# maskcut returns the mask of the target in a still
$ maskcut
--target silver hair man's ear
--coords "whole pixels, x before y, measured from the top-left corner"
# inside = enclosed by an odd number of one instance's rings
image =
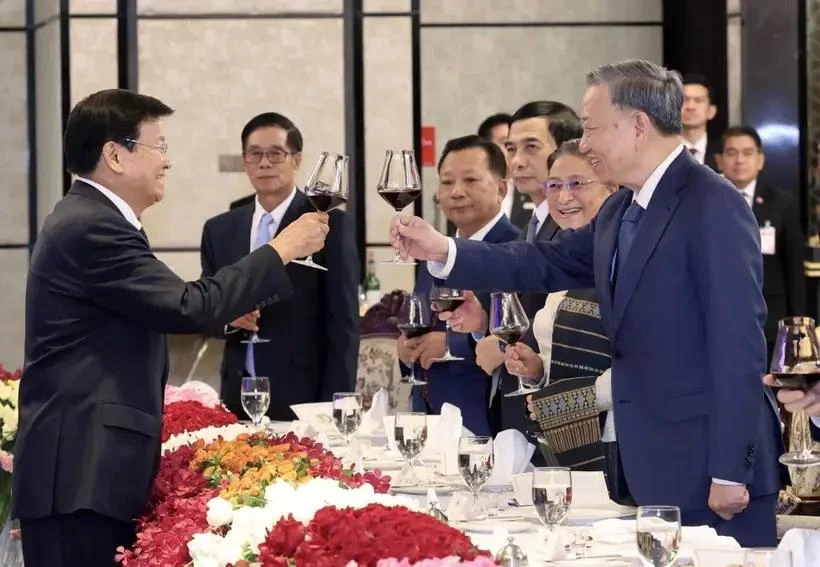
[[[609,87],[611,103],[621,108],[643,111],[650,119],[659,132],[665,135],[679,135],[681,131],[681,110],[683,103],[683,87],[680,73],[646,60],[632,59],[600,66],[587,74],[586,81],[588,86],[603,85]]]

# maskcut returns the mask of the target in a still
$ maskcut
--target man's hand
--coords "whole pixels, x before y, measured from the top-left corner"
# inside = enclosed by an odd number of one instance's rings
[[[449,321],[450,327],[454,331],[462,333],[475,332],[482,332],[486,331],[488,318],[487,314],[473,292],[469,291],[465,291],[465,301],[459,308],[453,311],[449,311],[441,312],[438,316],[441,321]]]
[[[492,336],[488,336],[478,341],[475,350],[477,364],[486,374],[491,375],[504,361],[504,354],[499,347],[499,343],[498,339]]]
[[[397,344],[397,352],[399,360],[407,366],[412,366],[415,362],[413,355],[414,350],[417,348],[419,342],[419,338],[408,339],[405,334],[401,334],[398,339]]]
[[[303,214],[300,218],[288,225],[269,243],[278,253],[284,265],[295,259],[305,257],[322,249],[325,243],[325,238],[329,231],[328,218],[328,213],[315,212]]]
[[[529,419],[533,421],[537,421],[537,417],[535,413],[535,406],[533,400],[532,394],[526,395],[526,403]]]
[[[446,351],[446,342],[447,338],[445,332],[431,332],[417,339],[412,339],[419,341],[411,356],[414,360],[419,362],[424,370],[428,370],[432,365],[434,359],[443,357]]]
[[[815,417],[820,416],[820,381],[807,390],[781,388],[777,393],[777,399],[784,405],[786,410],[792,413],[803,411],[808,415]],[[771,375],[764,376],[764,384],[771,386],[775,386],[775,378]]]
[[[517,343],[511,347],[507,347],[506,351],[505,364],[509,373],[516,376],[523,376],[535,378],[543,376],[544,372],[543,362],[540,356],[536,353],[527,345],[523,343]]]
[[[713,482],[711,486],[708,501],[709,508],[724,520],[731,520],[733,516],[740,513],[745,509],[749,502],[749,494],[745,485],[726,485],[718,484]]]
[[[257,310],[242,316],[230,323],[231,327],[242,329],[253,332],[258,332],[259,328],[257,322],[260,316],[260,312]]]
[[[389,237],[392,245],[403,259],[414,258],[418,260],[429,260],[446,262],[448,254],[448,241],[446,236],[441,234],[431,225],[419,217],[411,216],[395,216],[392,222]]]

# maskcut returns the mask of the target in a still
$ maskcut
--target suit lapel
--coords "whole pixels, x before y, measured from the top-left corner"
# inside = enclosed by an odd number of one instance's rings
[[[277,235],[287,226],[299,218],[306,210],[309,204],[307,197],[297,188],[293,199],[285,212],[282,219],[277,228],[275,235]]]
[[[549,241],[553,239],[556,234],[560,231],[560,227],[554,219],[549,214],[536,235],[535,240],[536,242],[543,241]]]
[[[762,226],[768,220],[774,222],[772,218],[772,212],[768,188],[758,183],[753,198],[752,210],[760,226]]]
[[[245,205],[238,209],[238,213],[237,229],[235,233],[236,236],[230,240],[232,244],[230,254],[231,263],[238,261],[246,256],[250,253],[250,239],[254,209],[254,204]]]
[[[658,184],[636,234],[630,253],[618,270],[618,280],[613,301],[613,330],[617,331],[618,326],[638,284],[645,266],[658,244],[679,203],[677,191],[683,185],[688,174],[689,163],[691,156],[681,154],[669,167]],[[617,242],[617,230],[614,238]]]

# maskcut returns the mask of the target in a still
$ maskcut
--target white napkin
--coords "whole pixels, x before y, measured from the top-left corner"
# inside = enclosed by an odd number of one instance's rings
[[[311,424],[304,421],[297,420],[290,423],[288,431],[294,433],[297,437],[301,438],[306,437],[315,438],[318,432],[311,426]]]
[[[389,412],[389,394],[384,388],[380,388],[373,396],[371,406],[362,416],[362,420],[358,432],[367,435],[375,434],[381,426],[383,428],[384,418]]]
[[[636,520],[610,519],[604,519],[592,524],[594,540],[599,543],[614,544],[635,543],[636,535]],[[681,535],[683,543],[690,549],[699,547],[706,548],[741,548],[735,539],[729,537],[719,536],[715,530],[708,526],[683,526]]]
[[[573,493],[572,508],[605,509],[614,508],[619,506],[610,500],[603,471],[571,471]]]
[[[797,528],[793,528],[785,533],[776,551],[771,558],[770,567],[782,567],[786,566],[797,567],[811,567],[817,564],[817,561],[820,556],[820,531]],[[780,553],[786,550],[791,553],[791,563],[787,562],[787,553]]]
[[[430,448],[430,452],[437,453],[440,457],[438,472],[445,476],[459,474],[458,463],[458,447],[459,439],[463,433],[461,409],[446,402],[442,405],[440,417],[436,426],[431,432],[428,428],[427,444]]]
[[[512,482],[513,476],[524,472],[529,468],[530,462],[535,450],[535,446],[528,442],[525,436],[519,431],[515,429],[508,429],[498,433],[495,439],[493,448],[494,456],[494,468],[491,476],[487,484],[491,486],[509,486]]]

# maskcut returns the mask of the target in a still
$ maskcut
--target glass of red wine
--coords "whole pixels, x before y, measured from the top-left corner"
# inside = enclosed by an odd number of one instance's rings
[[[414,151],[410,150],[387,150],[377,189],[380,196],[395,209],[397,218],[403,209],[415,201],[421,194],[420,178]],[[403,260],[397,250],[392,261],[384,261],[390,263],[397,264],[416,265],[413,260]]]
[[[427,298],[424,294],[408,294],[405,298],[400,309],[397,326],[400,331],[409,339],[417,338],[427,334],[432,331],[432,319],[429,302]],[[428,382],[419,380],[413,374],[406,383],[414,386],[426,384]]]
[[[305,185],[304,193],[317,211],[328,212],[346,203],[348,196],[348,156],[330,153],[322,152],[314,168]],[[303,260],[293,260],[294,263],[326,271],[325,267],[314,262],[311,254]]]
[[[465,300],[464,290],[435,286],[431,287],[430,296],[430,300],[433,310],[438,313],[448,311],[453,311],[463,304]],[[436,362],[461,361],[465,358],[453,356],[450,351],[449,340],[450,323],[448,319],[447,326],[446,350],[444,356],[432,360]]]
[[[491,294],[489,332],[502,343],[502,349],[516,344],[529,328],[530,322],[518,298],[516,293],[496,292]],[[530,388],[525,387],[523,376],[518,376],[518,389],[508,393],[504,397],[513,397],[528,394],[538,390],[536,387]],[[540,383],[542,377],[531,377]]]
[[[820,380],[820,349],[815,331],[815,320],[807,317],[792,317],[780,320],[772,359],[771,370],[777,388],[802,389],[809,389]],[[805,467],[820,464],[820,452],[812,449],[813,444],[806,420],[795,418],[802,417],[798,412],[791,423],[799,422],[806,424],[801,434],[794,436],[800,440],[801,449],[781,455],[779,461],[786,466]]]

